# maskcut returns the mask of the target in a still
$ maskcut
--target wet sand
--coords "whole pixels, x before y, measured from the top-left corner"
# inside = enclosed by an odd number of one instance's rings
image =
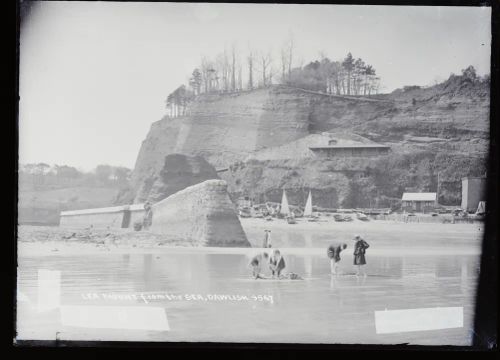
[[[34,339],[105,340],[169,341],[286,342],[311,343],[367,343],[380,344],[403,343],[434,345],[467,345],[471,344],[475,290],[479,268],[481,229],[471,224],[405,224],[372,222],[368,224],[347,223],[322,225],[311,223],[292,225],[276,221],[272,228],[273,247],[279,246],[287,261],[287,270],[301,275],[305,281],[275,281],[250,279],[248,266],[251,256],[263,249],[207,248],[164,245],[100,244],[50,240],[19,243],[18,312],[18,339]],[[60,310],[37,311],[37,274],[39,269],[58,270],[61,274],[61,305],[88,305],[158,307],[165,309],[171,331],[117,330],[65,326],[61,322]],[[376,334],[374,311],[457,306],[464,309],[464,326],[460,328],[387,334]],[[329,263],[326,257],[326,245],[333,240],[348,240],[354,232],[363,235],[371,246],[367,252],[366,278],[352,276],[355,270],[352,264],[352,246],[342,253],[341,270],[345,275],[333,276],[329,274]],[[258,245],[268,224],[262,219],[243,219],[242,223],[253,245]],[[166,294],[179,296],[167,300]],[[87,294],[97,294],[93,299]]]

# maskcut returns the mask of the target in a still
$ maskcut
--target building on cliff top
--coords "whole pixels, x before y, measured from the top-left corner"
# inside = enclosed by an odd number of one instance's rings
[[[309,148],[315,155],[328,158],[343,157],[369,157],[385,155],[389,153],[391,147],[384,145],[378,144],[370,140],[354,134],[349,135],[345,134],[323,133],[325,140],[325,144],[310,146]]]

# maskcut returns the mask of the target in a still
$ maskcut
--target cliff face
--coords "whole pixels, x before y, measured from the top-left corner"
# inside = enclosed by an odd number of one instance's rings
[[[136,185],[158,171],[161,167],[164,156],[173,153],[180,153],[190,155],[200,155],[217,168],[226,167],[235,162],[243,160],[252,152],[265,148],[284,144],[303,137],[309,134],[334,128],[349,129],[354,124],[363,122],[374,114],[393,107],[391,102],[370,99],[366,100],[322,95],[297,89],[276,86],[232,95],[204,95],[191,105],[186,116],[173,119],[165,118],[152,124],[151,128],[141,147],[136,163],[132,180]]]
[[[409,87],[405,89],[399,89],[384,97],[393,101],[395,107],[370,119],[370,121],[354,126],[353,131],[362,134],[369,134],[373,140],[378,141],[390,142],[405,149],[422,149],[438,151],[453,151],[465,154],[472,154],[480,155],[487,152],[489,141],[489,116],[490,98],[489,83],[483,82],[473,82],[466,77],[452,75],[447,81],[429,88]]]
[[[333,208],[341,207],[344,203],[349,194],[349,186],[350,178],[364,169],[365,162],[358,159],[357,172],[351,163],[348,171],[336,170],[335,168],[343,168],[339,161],[326,161],[322,159],[304,159],[273,160],[263,161],[251,160],[233,165],[228,172],[222,173],[221,177],[228,182],[229,191],[234,199],[240,196],[248,196],[260,203],[268,201],[281,202],[282,189],[286,189],[289,204],[304,206],[308,195],[308,191],[312,190],[314,205]]]
[[[180,238],[197,244],[201,246],[225,246],[250,247],[250,243],[246,237],[236,212],[235,207],[228,195],[226,182],[220,180],[208,180],[199,184],[188,187],[168,197],[152,206],[153,218],[151,232],[163,234],[167,237]]]
[[[199,156],[190,156],[179,154],[170,154],[165,157],[162,169],[152,177],[144,180],[139,187],[134,202],[139,203],[146,201],[153,203],[160,201],[173,194],[189,186],[197,184],[210,179],[219,179],[215,168],[209,164],[206,160]]]
[[[361,202],[367,206],[375,197],[398,198],[406,187],[413,187],[418,191],[436,191],[435,175],[440,169],[443,192],[448,187],[449,201],[454,202],[459,194],[456,185],[460,180],[460,176],[477,175],[484,169],[480,161],[486,158],[489,141],[489,83],[473,81],[462,76],[452,76],[446,81],[430,88],[408,87],[389,94],[366,98],[328,95],[281,86],[276,86],[233,95],[201,95],[191,106],[186,116],[174,119],[165,118],[153,124],[149,133],[141,148],[133,175],[133,181],[136,185],[148,180],[161,169],[163,157],[174,152],[202,156],[215,167],[230,167],[230,171],[219,174],[227,182],[231,196],[249,195],[261,200],[278,200],[283,188],[300,202],[308,188],[315,189],[321,206],[354,206]],[[386,160],[362,159],[345,161],[314,158],[308,149],[309,141],[315,142],[323,131],[355,133],[376,142],[391,146],[392,152]],[[385,174],[378,172],[378,168],[386,169]]]

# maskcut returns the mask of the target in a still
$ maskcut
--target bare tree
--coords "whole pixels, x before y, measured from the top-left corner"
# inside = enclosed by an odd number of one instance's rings
[[[292,66],[293,57],[294,43],[294,38],[292,33],[290,33],[289,36],[287,43],[288,59],[288,78],[292,77],[291,76]]]
[[[238,66],[238,90],[240,90],[240,92],[243,88],[242,69],[242,67],[241,62]]]
[[[231,68],[231,90],[234,91],[235,91],[236,87],[236,47],[234,43],[233,44],[231,48],[232,61]]]
[[[281,56],[281,82],[284,83],[286,82],[287,78],[288,58],[287,50],[284,46],[281,50],[280,54]]]
[[[268,72],[270,69],[272,61],[271,53],[269,50],[269,52],[265,54],[263,53],[260,57],[260,62],[261,66],[260,70],[262,75],[262,85],[263,87],[267,86],[268,82]]]
[[[210,91],[212,86],[214,71],[214,66],[211,61],[210,61],[205,57],[202,58],[201,67],[201,72],[204,91],[206,93]]]
[[[226,51],[222,53],[217,55],[216,60],[217,77],[217,81],[218,89],[224,92],[229,89],[229,77],[230,69]]]
[[[280,52],[281,62],[281,80],[283,83],[291,78],[292,66],[294,46],[294,38],[291,32],[288,37],[285,42],[284,42]]]
[[[253,69],[254,63],[253,65],[254,60],[254,56],[251,49],[250,48],[249,54],[247,58],[247,60],[249,71],[248,87],[249,89],[253,89],[254,86],[253,81]]]

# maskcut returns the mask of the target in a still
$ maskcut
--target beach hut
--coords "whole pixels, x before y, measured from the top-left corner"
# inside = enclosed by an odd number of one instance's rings
[[[306,203],[304,211],[304,216],[308,217],[312,216],[312,200],[311,191],[309,191],[309,194]]]
[[[289,215],[290,213],[290,211],[286,194],[285,190],[283,190],[282,200],[281,202],[280,213],[284,215]]]

